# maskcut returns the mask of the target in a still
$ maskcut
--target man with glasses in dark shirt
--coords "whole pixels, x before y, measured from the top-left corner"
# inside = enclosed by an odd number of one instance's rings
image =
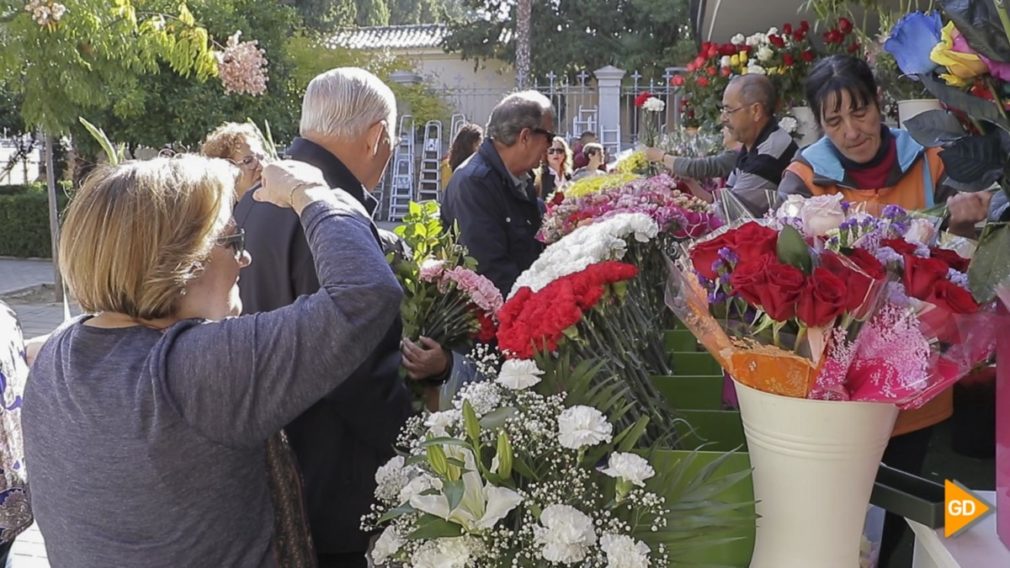
[[[475,155],[456,170],[445,192],[441,213],[444,227],[458,227],[460,241],[478,262],[477,271],[490,279],[506,297],[519,274],[531,265],[544,246],[534,238],[541,225],[542,215],[530,171],[541,163],[554,139],[554,113],[550,100],[537,91],[524,91],[507,96],[493,110],[486,129],[486,137]]]

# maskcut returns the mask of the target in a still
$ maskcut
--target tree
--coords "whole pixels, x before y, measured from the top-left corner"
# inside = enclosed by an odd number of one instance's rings
[[[354,26],[357,18],[357,7],[356,0],[286,0],[286,4],[293,6],[297,11],[304,27],[315,32],[324,33],[331,32],[339,28]]]
[[[517,84],[520,89],[526,88],[530,78],[531,32],[532,0],[518,0],[515,34],[516,42],[516,62]]]
[[[389,24],[390,13],[385,0],[357,0],[357,16],[356,21],[357,25],[362,27],[373,26],[384,26]]]
[[[27,128],[40,127],[50,134],[65,134],[83,113],[93,109],[111,108],[121,115],[127,114],[141,96],[139,78],[160,71],[162,62],[173,72],[202,81],[216,74],[217,68],[207,30],[197,25],[186,4],[158,0],[147,0],[107,2],[103,0],[77,0],[70,11],[54,0],[41,1],[32,13],[25,10],[25,3],[15,0],[4,0],[0,7],[0,20],[4,20],[0,42],[0,78],[22,99],[21,112]]]
[[[288,44],[302,22],[294,8],[271,0],[210,0],[191,3],[195,16],[213,36],[222,37],[241,30],[243,38],[255,39],[269,61],[267,91],[261,96],[227,94],[219,81],[195,82],[166,71],[144,77],[139,80],[142,93],[132,112],[125,114],[106,111],[87,113],[86,118],[103,129],[113,142],[126,143],[130,149],[140,146],[157,148],[169,143],[178,144],[195,150],[209,131],[226,121],[244,121],[249,117],[261,124],[267,120],[278,140],[289,140],[296,132],[301,91],[292,83],[294,65],[288,53]],[[97,150],[91,140],[75,127],[75,137],[87,154]]]
[[[441,9],[441,2],[437,0],[387,0],[390,16],[389,21],[390,25],[424,24],[440,22],[442,18]]]
[[[584,70],[591,71],[608,64],[631,70],[655,74],[668,66],[686,63],[694,54],[693,40],[690,36],[688,0],[581,0],[577,2],[532,2],[530,70],[533,75],[542,75],[552,71],[559,74],[569,74]],[[477,61],[494,58],[516,63],[516,36],[512,23],[518,19],[517,0],[461,0],[465,16],[454,18],[449,24],[449,33],[443,45],[448,51],[460,53],[464,58]]]

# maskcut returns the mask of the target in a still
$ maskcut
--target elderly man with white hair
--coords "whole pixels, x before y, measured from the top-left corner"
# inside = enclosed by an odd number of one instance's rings
[[[397,434],[411,412],[412,396],[400,375],[402,322],[397,317],[376,349],[343,384],[285,428],[301,470],[311,532],[320,567],[365,567],[369,535],[360,530],[360,517],[368,512],[375,486],[374,472],[394,454],[393,447]],[[290,158],[318,166],[330,187],[343,189],[371,209],[374,203],[368,194],[380,183],[395,143],[396,101],[390,88],[374,75],[360,68],[336,68],[313,78],[304,95],[299,136],[287,150]],[[315,292],[319,287],[313,259],[299,220],[291,211],[253,200],[251,191],[240,200],[233,216],[246,233],[245,246],[257,260],[242,270],[239,287],[245,313],[268,311],[293,303],[298,296]],[[451,366],[451,357],[435,344],[435,348],[403,354],[402,361],[412,379],[445,376]],[[377,247],[388,241],[373,227]],[[302,519],[281,519],[281,524],[297,525]],[[269,400],[249,400],[249,404],[271,405]]]
[[[531,265],[544,247],[535,237],[541,225],[542,211],[529,171],[541,163],[554,139],[554,112],[550,100],[537,91],[524,91],[508,95],[492,111],[486,130],[486,137],[477,152],[455,171],[445,191],[441,213],[444,227],[458,226],[460,240],[478,262],[477,270],[489,278],[506,297],[519,274]]]

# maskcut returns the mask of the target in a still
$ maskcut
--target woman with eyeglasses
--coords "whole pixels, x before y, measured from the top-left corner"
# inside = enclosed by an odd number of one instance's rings
[[[567,184],[572,179],[573,169],[573,154],[563,137],[556,136],[547,150],[547,158],[536,173],[535,184],[539,197],[546,199],[556,191],[562,191]]]
[[[213,158],[219,158],[229,161],[238,168],[241,174],[235,183],[236,203],[250,189],[254,187],[260,180],[266,154],[263,141],[258,130],[251,123],[241,123],[229,122],[223,124],[210,133],[201,146],[201,154]]]
[[[234,171],[221,161],[188,156],[128,163],[99,170],[87,180],[70,205],[61,236],[60,263],[72,292],[87,314],[61,327],[43,346],[31,370],[23,408],[24,442],[35,516],[53,566],[77,567],[138,566],[287,566],[278,554],[267,474],[266,439],[339,385],[366,358],[396,315],[402,293],[374,237],[369,219],[359,202],[341,190],[328,188],[319,170],[305,163],[284,161],[264,166],[262,187],[255,190],[254,199],[293,209],[300,219],[315,261],[320,290],[278,310],[239,317],[238,271],[251,261],[232,218]]]

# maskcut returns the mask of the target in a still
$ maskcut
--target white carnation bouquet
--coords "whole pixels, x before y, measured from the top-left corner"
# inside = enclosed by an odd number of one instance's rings
[[[657,471],[648,453],[633,451],[648,421],[647,417],[616,433],[612,420],[628,411],[619,382],[593,380],[600,367],[584,363],[571,370],[566,363],[544,371],[533,360],[506,360],[496,380],[468,385],[455,397],[452,409],[409,420],[398,442],[406,450],[377,471],[376,506],[363,520],[363,530],[383,530],[370,554],[376,566],[443,567],[496,567],[566,565],[633,568],[667,565],[679,546],[695,549],[708,541],[715,545],[728,528],[753,519],[726,513],[734,508],[721,502],[714,509],[709,497],[741,479],[735,476],[715,477],[711,467],[700,473],[687,473],[687,460],[665,464],[666,471]],[[595,405],[572,404],[577,399],[600,401]],[[561,375],[569,392],[559,390]]]

